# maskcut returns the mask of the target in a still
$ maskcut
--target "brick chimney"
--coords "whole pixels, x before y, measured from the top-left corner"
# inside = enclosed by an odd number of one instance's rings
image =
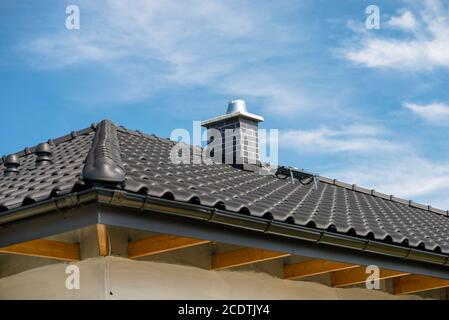
[[[259,163],[258,129],[258,123],[264,121],[264,117],[247,112],[245,101],[241,100],[233,100],[229,102],[227,113],[201,122],[201,125],[207,129],[208,148],[214,149],[211,155],[215,160],[241,168],[246,168],[250,165],[254,165]],[[220,139],[221,141],[221,149],[220,146]]]

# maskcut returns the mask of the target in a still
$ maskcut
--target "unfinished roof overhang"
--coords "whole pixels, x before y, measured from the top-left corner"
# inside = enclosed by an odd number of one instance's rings
[[[449,279],[448,264],[448,257],[444,255],[397,246],[371,240],[345,236],[326,231],[303,227],[252,216],[245,216],[227,211],[204,206],[179,202],[106,189],[96,188],[18,209],[0,217],[0,247],[44,237],[96,224],[102,224],[203,239],[294,254],[316,258],[362,265],[377,265],[382,268]]]

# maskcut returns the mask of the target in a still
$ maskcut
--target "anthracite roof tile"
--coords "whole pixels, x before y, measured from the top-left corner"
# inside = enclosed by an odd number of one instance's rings
[[[36,202],[55,196],[70,192],[77,186],[82,183],[81,178],[86,156],[91,147],[92,141],[95,135],[95,131],[91,128],[87,130],[80,131],[76,137],[72,138],[67,136],[57,139],[50,144],[51,162],[40,165],[36,163],[37,156],[34,152],[36,148],[29,148],[16,154],[20,164],[18,168],[18,173],[5,174],[5,166],[0,161],[0,207],[4,210]]]
[[[445,211],[398,198],[354,185],[323,177],[318,177],[316,191],[313,184],[304,185],[270,175],[262,175],[223,164],[172,164],[169,157],[174,142],[152,135],[145,134],[122,127],[117,127],[111,122],[106,120],[96,125],[48,142],[51,162],[36,166],[36,146],[16,153],[20,164],[16,173],[5,174],[5,164],[0,159],[0,212],[85,188],[97,183],[110,188],[118,188],[129,192],[173,199],[177,201],[199,203],[206,206],[217,207],[234,212],[272,219],[351,235],[449,254],[449,220]],[[191,150],[199,148],[190,146]]]

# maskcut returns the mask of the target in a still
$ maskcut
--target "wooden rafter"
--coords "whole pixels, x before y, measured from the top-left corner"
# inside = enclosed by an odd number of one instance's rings
[[[359,267],[346,270],[339,271],[331,273],[331,282],[333,287],[341,287],[358,284],[366,282],[371,273],[366,273],[366,266],[359,266]],[[376,280],[381,280],[399,277],[406,275],[408,275],[408,273],[397,271],[381,269],[379,272],[379,276]]]
[[[97,224],[97,233],[98,237],[99,255],[102,256],[107,256],[108,254],[109,249],[108,242],[107,230],[106,225],[102,224]]]
[[[210,243],[210,241],[170,235],[160,235],[134,241],[128,243],[128,258],[137,258],[176,250],[204,244]]]
[[[236,250],[217,254],[213,254],[212,261],[212,269],[216,270],[223,269],[245,265],[251,264],[253,263],[277,259],[289,256],[289,254],[260,249],[248,248],[244,248]]]
[[[284,266],[284,279],[297,279],[331,272],[350,269],[358,267],[357,265],[349,264],[345,263],[322,260],[318,259],[313,259],[315,260],[311,260],[299,263],[291,264]]]
[[[68,261],[80,261],[80,247],[78,243],[67,243],[58,241],[39,239],[13,245],[6,247],[0,248],[0,253],[5,253],[39,257],[59,260]]]
[[[403,294],[412,293],[430,290],[449,287],[449,280],[419,275],[405,275],[407,276],[400,277],[394,280],[394,294]]]

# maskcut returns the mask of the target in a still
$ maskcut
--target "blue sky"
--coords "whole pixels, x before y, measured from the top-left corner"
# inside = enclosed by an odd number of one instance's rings
[[[193,0],[175,1],[27,1],[0,1],[0,103],[1,107],[0,154],[7,154],[108,118],[127,127],[166,137],[176,128],[192,128],[192,120],[202,120],[224,113],[228,100],[235,98],[246,100],[249,111],[265,117],[264,128],[277,128],[280,133],[279,161],[327,176],[449,210],[449,153],[448,149],[449,101],[449,6],[443,1],[366,1],[356,0],[334,1],[197,1]],[[365,26],[365,8],[372,3],[380,8],[381,28],[368,30]],[[67,30],[65,8],[71,4],[80,6],[81,30]]]

